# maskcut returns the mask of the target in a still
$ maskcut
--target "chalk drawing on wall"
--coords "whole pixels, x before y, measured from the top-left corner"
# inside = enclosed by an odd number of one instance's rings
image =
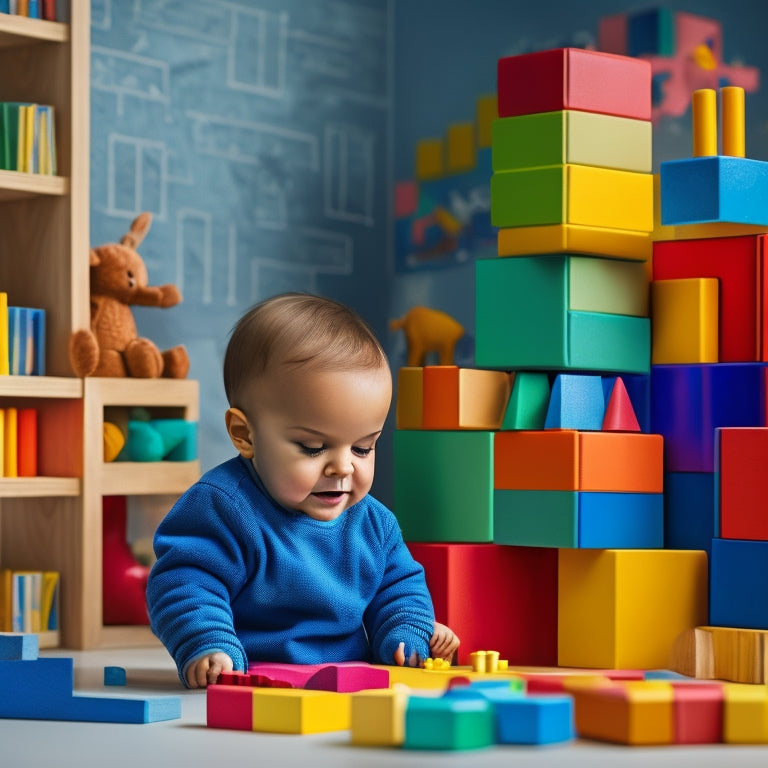
[[[159,220],[165,220],[167,208],[167,151],[163,142],[111,133],[108,137],[107,168],[107,192],[106,213],[115,216],[132,216],[134,211],[150,211]]]
[[[355,127],[330,124],[325,127],[324,146],[325,163],[324,176],[324,212],[327,217],[360,223],[370,227],[374,224],[373,209],[375,182],[375,137],[369,132],[361,131]]]

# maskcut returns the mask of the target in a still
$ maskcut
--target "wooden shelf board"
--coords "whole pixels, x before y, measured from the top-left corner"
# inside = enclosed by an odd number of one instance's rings
[[[77,378],[38,376],[15,376],[0,376],[0,396],[5,397],[11,396],[49,398],[69,398],[76,399],[82,397],[82,380]]]
[[[180,495],[200,478],[200,462],[196,460],[189,462],[174,462],[170,461],[152,462],[111,462],[103,465],[101,476],[100,493],[104,495]]]
[[[28,44],[35,41],[66,42],[70,39],[70,32],[69,25],[65,23],[29,18],[12,14],[0,13],[0,47]]]
[[[61,477],[38,477],[0,477],[0,498],[39,497],[63,497],[80,495],[81,487],[81,478]]]
[[[0,203],[22,198],[43,195],[63,196],[69,193],[69,180],[65,177],[40,174],[24,173],[16,171],[0,170]]]
[[[170,379],[102,378],[90,377],[85,380],[86,399],[96,401],[104,405],[145,406],[181,406],[187,403],[197,403],[199,384],[197,380],[183,379]]]

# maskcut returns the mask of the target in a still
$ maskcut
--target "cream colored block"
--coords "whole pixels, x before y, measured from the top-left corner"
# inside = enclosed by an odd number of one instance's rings
[[[509,374],[497,371],[463,368],[458,370],[459,380],[459,429],[497,430],[501,427],[511,391],[511,378]]]
[[[655,669],[667,667],[675,639],[684,631],[702,625],[708,614],[708,569],[706,552],[693,550],[610,550],[560,549],[559,554],[558,581],[559,585],[558,616],[558,665],[575,667]]]
[[[620,169],[650,174],[652,170],[652,123],[647,121],[574,110],[566,110],[566,162],[570,163]]]
[[[569,259],[569,310],[577,310],[645,317],[649,317],[649,281],[646,266],[642,263],[579,256],[575,256]]]
[[[253,692],[253,730],[259,732],[299,734],[321,733],[349,729],[351,721],[351,694],[300,689],[274,688],[255,688]]]
[[[351,699],[351,743],[360,746],[401,746],[405,738],[405,714],[408,698],[408,690],[388,689],[364,691],[352,694]]]
[[[717,363],[719,355],[719,281],[715,278],[686,278],[651,282],[652,364],[674,364]]]

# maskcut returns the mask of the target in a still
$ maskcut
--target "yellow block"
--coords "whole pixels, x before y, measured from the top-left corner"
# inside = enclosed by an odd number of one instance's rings
[[[498,109],[497,96],[494,94],[479,97],[477,101],[476,113],[477,117],[477,143],[479,148],[490,148],[492,145],[492,124],[494,120],[498,118]]]
[[[396,408],[396,424],[398,429],[422,429],[423,401],[423,367],[407,366],[399,369],[398,374],[398,388]]]
[[[351,695],[351,743],[355,745],[374,746],[399,746],[403,744],[405,735],[405,714],[408,698],[408,689],[396,688],[357,692]]]
[[[259,732],[299,734],[321,733],[349,729],[351,720],[351,699],[349,694],[332,692],[297,689],[253,688],[253,730]]]
[[[652,239],[648,232],[584,226],[569,224],[507,228],[500,229],[498,233],[498,256],[525,256],[542,254],[567,253],[589,255],[643,262],[652,259]]]
[[[444,152],[444,144],[442,139],[425,139],[417,142],[416,153],[416,180],[426,180],[435,179],[443,176],[445,171]]]
[[[653,178],[651,174],[631,172],[583,165],[566,164],[566,214],[565,223],[649,232],[653,231]]]
[[[768,688],[764,685],[752,685],[733,683],[723,684],[724,699],[723,741],[727,743],[740,743],[744,744],[757,743],[768,743]]]
[[[476,167],[477,163],[475,128],[474,123],[458,123],[449,125],[447,132],[447,173],[456,173],[470,170]]]
[[[708,573],[706,552],[694,550],[612,550],[560,549],[558,556],[558,665],[563,666],[616,669],[626,668],[641,669],[667,668],[674,640],[684,631],[702,625],[708,614]]]
[[[687,278],[655,281],[651,282],[652,364],[676,364],[717,363],[719,358],[718,334],[719,330],[719,281],[715,278]]]

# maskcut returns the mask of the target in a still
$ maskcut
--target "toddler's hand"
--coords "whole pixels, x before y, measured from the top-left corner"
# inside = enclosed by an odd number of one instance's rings
[[[186,674],[186,681],[189,687],[193,689],[198,688],[204,688],[211,684],[215,683],[221,673],[233,671],[233,661],[228,655],[222,652],[215,652],[202,657],[188,667]]]
[[[404,649],[405,647],[405,643],[401,642],[395,652],[394,657],[395,663],[399,666],[405,666],[414,667],[421,666],[421,660],[418,654],[414,651],[406,662]]]
[[[432,658],[441,658],[447,661],[452,661],[454,655],[460,644],[460,640],[450,628],[435,621],[433,634],[430,640],[430,654]]]

